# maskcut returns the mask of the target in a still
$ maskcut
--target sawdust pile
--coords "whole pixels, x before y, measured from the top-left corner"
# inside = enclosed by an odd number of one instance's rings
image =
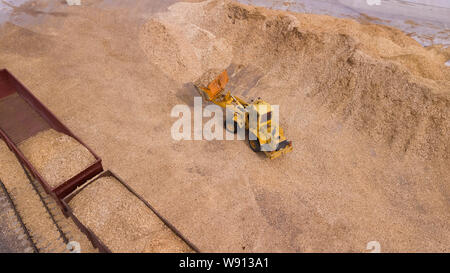
[[[172,81],[183,87],[171,94],[184,101],[176,100],[173,104],[191,101],[196,92],[184,87],[195,81],[210,69],[227,69],[230,76],[228,87],[235,94],[249,100],[258,96],[271,103],[280,105],[280,122],[289,140],[293,141],[294,151],[285,157],[269,163],[246,152],[243,143],[179,143],[171,156],[164,157],[168,167],[153,172],[159,181],[166,181],[166,169],[173,168],[173,187],[203,183],[204,197],[190,216],[201,221],[191,230],[192,222],[181,217],[181,207],[173,215],[182,224],[199,247],[213,251],[221,247],[226,250],[268,251],[363,251],[371,238],[381,238],[384,251],[442,251],[448,248],[449,187],[450,139],[450,69],[443,64],[449,59],[450,50],[437,46],[425,48],[399,30],[381,25],[362,24],[350,19],[340,19],[328,16],[285,12],[243,5],[232,1],[212,0],[199,3],[176,3],[146,23],[140,31],[140,44],[149,61]],[[206,33],[230,48],[214,57],[187,34],[194,30]],[[183,203],[190,204],[198,192],[196,187]],[[203,65],[205,58],[211,63],[218,59],[230,61],[216,63],[208,68]],[[163,192],[168,186],[156,182],[153,186]],[[191,177],[191,170],[197,168],[203,171]],[[199,230],[209,237],[195,237]],[[170,46],[173,53],[165,54],[165,49]],[[193,157],[200,149],[203,157]],[[223,185],[223,176],[230,182]],[[160,197],[162,203],[170,198]],[[202,226],[214,222],[210,228]],[[215,182],[219,186],[211,190]]]
[[[383,252],[449,252],[450,176],[448,154],[448,69],[442,65],[449,59],[448,50],[438,47],[424,48],[398,30],[319,15],[309,15],[266,10],[224,1],[207,1],[200,3],[176,3],[150,20],[140,30],[138,44],[136,27],[142,23],[125,17],[122,8],[112,12],[86,5],[79,13],[62,18],[51,16],[45,24],[33,27],[34,33],[56,34],[49,37],[36,36],[43,46],[31,47],[21,42],[32,37],[23,30],[0,29],[5,38],[0,40],[0,55],[5,65],[41,98],[99,151],[107,164],[123,175],[133,188],[158,207],[169,220],[203,251],[240,251],[253,252],[276,251],[301,252],[364,252],[368,241],[376,240],[381,243]],[[192,103],[196,90],[189,85],[208,69],[225,69],[230,73],[230,81],[227,87],[235,94],[247,99],[258,97],[280,106],[280,122],[288,138],[294,142],[294,152],[276,161],[269,161],[251,152],[245,141],[170,141],[171,126],[174,120],[169,114],[174,105]]]
[[[69,202],[74,213],[80,221],[93,231],[113,252],[191,252],[190,248],[168,228],[164,224],[148,207],[130,192],[119,182],[113,178],[109,177],[102,177],[87,186]]]
[[[338,19],[330,16],[290,13],[243,5],[230,1],[214,0],[200,3],[178,3],[170,7],[168,12],[163,13],[149,21],[141,30],[140,44],[151,62],[176,81],[193,82],[209,69],[221,70],[236,64],[246,69],[253,68],[265,72],[257,87],[258,96],[273,98],[279,103],[289,100],[292,105],[304,94],[315,99],[318,105],[326,106],[348,123],[377,141],[381,141],[400,154],[410,153],[425,158],[450,159],[450,69],[443,64],[450,58],[450,50],[438,46],[425,48],[397,29],[381,25],[361,24],[349,19]]]
[[[83,171],[95,162],[95,157],[86,148],[73,138],[64,134],[51,129],[43,131],[19,144],[19,148],[26,157],[50,186],[54,188],[60,185],[69,179]]]

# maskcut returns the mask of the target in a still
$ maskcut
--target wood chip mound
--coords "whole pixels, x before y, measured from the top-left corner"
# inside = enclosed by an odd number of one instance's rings
[[[52,129],[43,131],[19,144],[19,148],[26,157],[50,186],[54,188],[58,186],[83,171],[95,162],[95,158],[89,150],[72,137]]]
[[[192,250],[157,217],[145,204],[129,191],[118,181],[112,177],[102,177],[88,185],[77,194],[69,203],[76,217],[86,226],[93,231],[112,252],[130,252],[134,253],[143,252],[149,253],[170,252],[192,252]]]

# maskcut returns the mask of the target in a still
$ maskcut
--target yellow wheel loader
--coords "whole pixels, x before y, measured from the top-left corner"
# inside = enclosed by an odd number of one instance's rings
[[[232,95],[229,91],[225,93],[225,87],[229,80],[226,69],[217,77],[205,85],[202,80],[197,81],[194,85],[201,96],[207,101],[212,102],[233,113],[226,117],[232,116],[232,120],[225,120],[225,129],[230,132],[236,133],[239,127],[248,131],[249,146],[255,152],[264,152],[269,159],[274,159],[293,150],[292,142],[287,140],[282,129],[276,123],[272,123],[273,115],[272,106],[258,98],[257,100],[249,103],[238,97]]]

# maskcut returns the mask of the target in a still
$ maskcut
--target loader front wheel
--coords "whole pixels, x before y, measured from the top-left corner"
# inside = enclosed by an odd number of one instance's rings
[[[249,140],[249,145],[251,149],[255,152],[260,152],[261,150],[260,144],[258,140]]]

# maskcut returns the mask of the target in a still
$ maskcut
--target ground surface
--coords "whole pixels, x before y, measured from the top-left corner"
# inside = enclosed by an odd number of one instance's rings
[[[26,27],[6,23],[0,27],[0,67],[6,67],[92,148],[103,158],[105,167],[117,173],[197,246],[203,251],[365,251],[368,241],[380,241],[383,251],[449,251],[450,183],[448,164],[448,72],[442,64],[447,60],[440,55],[421,50],[418,45],[392,30],[363,27],[350,22],[318,17],[301,17],[300,35],[291,27],[292,17],[272,15],[238,8],[222,10],[213,4],[205,6],[173,6],[167,11],[171,1],[137,1],[133,10],[118,5],[98,7],[94,1],[85,1],[82,7],[55,6],[48,14],[34,12],[47,7],[44,0],[18,8],[16,14],[27,13],[40,22]],[[248,97],[260,96],[281,106],[281,122],[288,136],[294,143],[294,152],[276,161],[270,161],[253,153],[244,141],[173,141],[169,132],[175,119],[170,117],[172,107],[181,103],[192,106],[195,93],[190,83],[206,68],[223,66],[237,70],[235,80],[252,75],[240,85],[235,83],[235,93]],[[203,53],[201,45],[232,53],[215,58],[196,59]],[[209,33],[205,39],[194,34],[210,32],[216,38],[212,44]],[[273,32],[261,28],[266,20],[275,28]],[[150,16],[159,11],[164,13],[149,23]],[[368,43],[367,37],[379,37],[378,43]],[[192,37],[199,39],[198,49],[192,46]],[[421,66],[426,59],[431,60],[429,65]]]
[[[33,252],[32,244],[26,234],[24,229],[20,223],[18,218],[11,203],[8,198],[7,194],[1,186],[0,189],[0,253],[14,253]]]

